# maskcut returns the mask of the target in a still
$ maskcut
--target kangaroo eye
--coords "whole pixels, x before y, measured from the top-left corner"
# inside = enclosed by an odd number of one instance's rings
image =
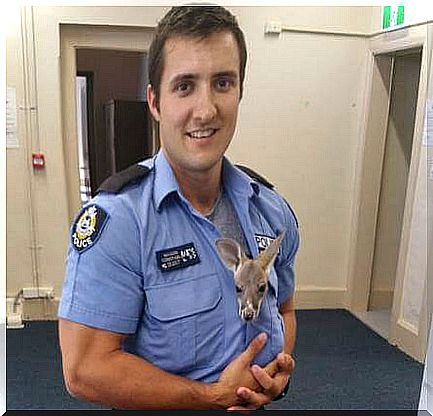
[[[240,286],[236,286],[236,291],[237,293],[241,293],[242,292],[242,288]]]
[[[263,285],[260,285],[258,289],[259,293],[264,293],[264,292],[266,289],[266,284],[261,284]]]

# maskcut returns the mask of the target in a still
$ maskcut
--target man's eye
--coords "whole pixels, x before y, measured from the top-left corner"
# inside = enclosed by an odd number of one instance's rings
[[[230,88],[233,83],[230,80],[226,79],[220,79],[218,80],[217,81],[217,88],[221,90],[226,90]]]
[[[183,82],[176,85],[175,89],[177,92],[184,93],[190,91],[191,87],[191,84],[186,82]]]

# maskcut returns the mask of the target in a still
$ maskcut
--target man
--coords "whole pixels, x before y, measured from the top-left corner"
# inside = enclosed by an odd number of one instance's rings
[[[72,226],[65,281],[59,312],[60,340],[66,386],[73,396],[121,409],[257,409],[277,398],[285,389],[294,366],[291,354],[294,348],[296,327],[293,303],[293,263],[299,240],[295,217],[288,205],[261,177],[253,178],[232,165],[224,156],[235,130],[245,71],[246,53],[244,37],[234,17],[224,8],[213,6],[173,7],[159,23],[149,54],[149,85],[147,93],[150,111],[160,126],[161,151],[152,158],[109,179],[101,186],[99,194],[83,208]],[[215,241],[222,237],[232,237],[254,258],[259,252],[258,241],[271,242],[282,230],[286,233],[269,278],[269,287],[258,319],[246,322],[239,318],[233,274],[224,265],[216,250]]]

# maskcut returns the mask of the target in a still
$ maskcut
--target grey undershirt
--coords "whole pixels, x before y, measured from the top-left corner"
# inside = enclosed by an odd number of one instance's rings
[[[223,189],[211,212],[204,216],[217,227],[224,238],[230,238],[238,242],[241,246],[246,254],[250,255],[248,248],[242,228],[241,228],[237,214],[227,194]]]

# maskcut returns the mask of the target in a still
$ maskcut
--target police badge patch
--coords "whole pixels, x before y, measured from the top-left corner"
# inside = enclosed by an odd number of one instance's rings
[[[108,218],[108,213],[102,208],[94,204],[92,204],[84,208],[78,216],[73,226],[71,238],[72,240],[72,244],[77,251],[81,253],[92,246],[97,241]]]

